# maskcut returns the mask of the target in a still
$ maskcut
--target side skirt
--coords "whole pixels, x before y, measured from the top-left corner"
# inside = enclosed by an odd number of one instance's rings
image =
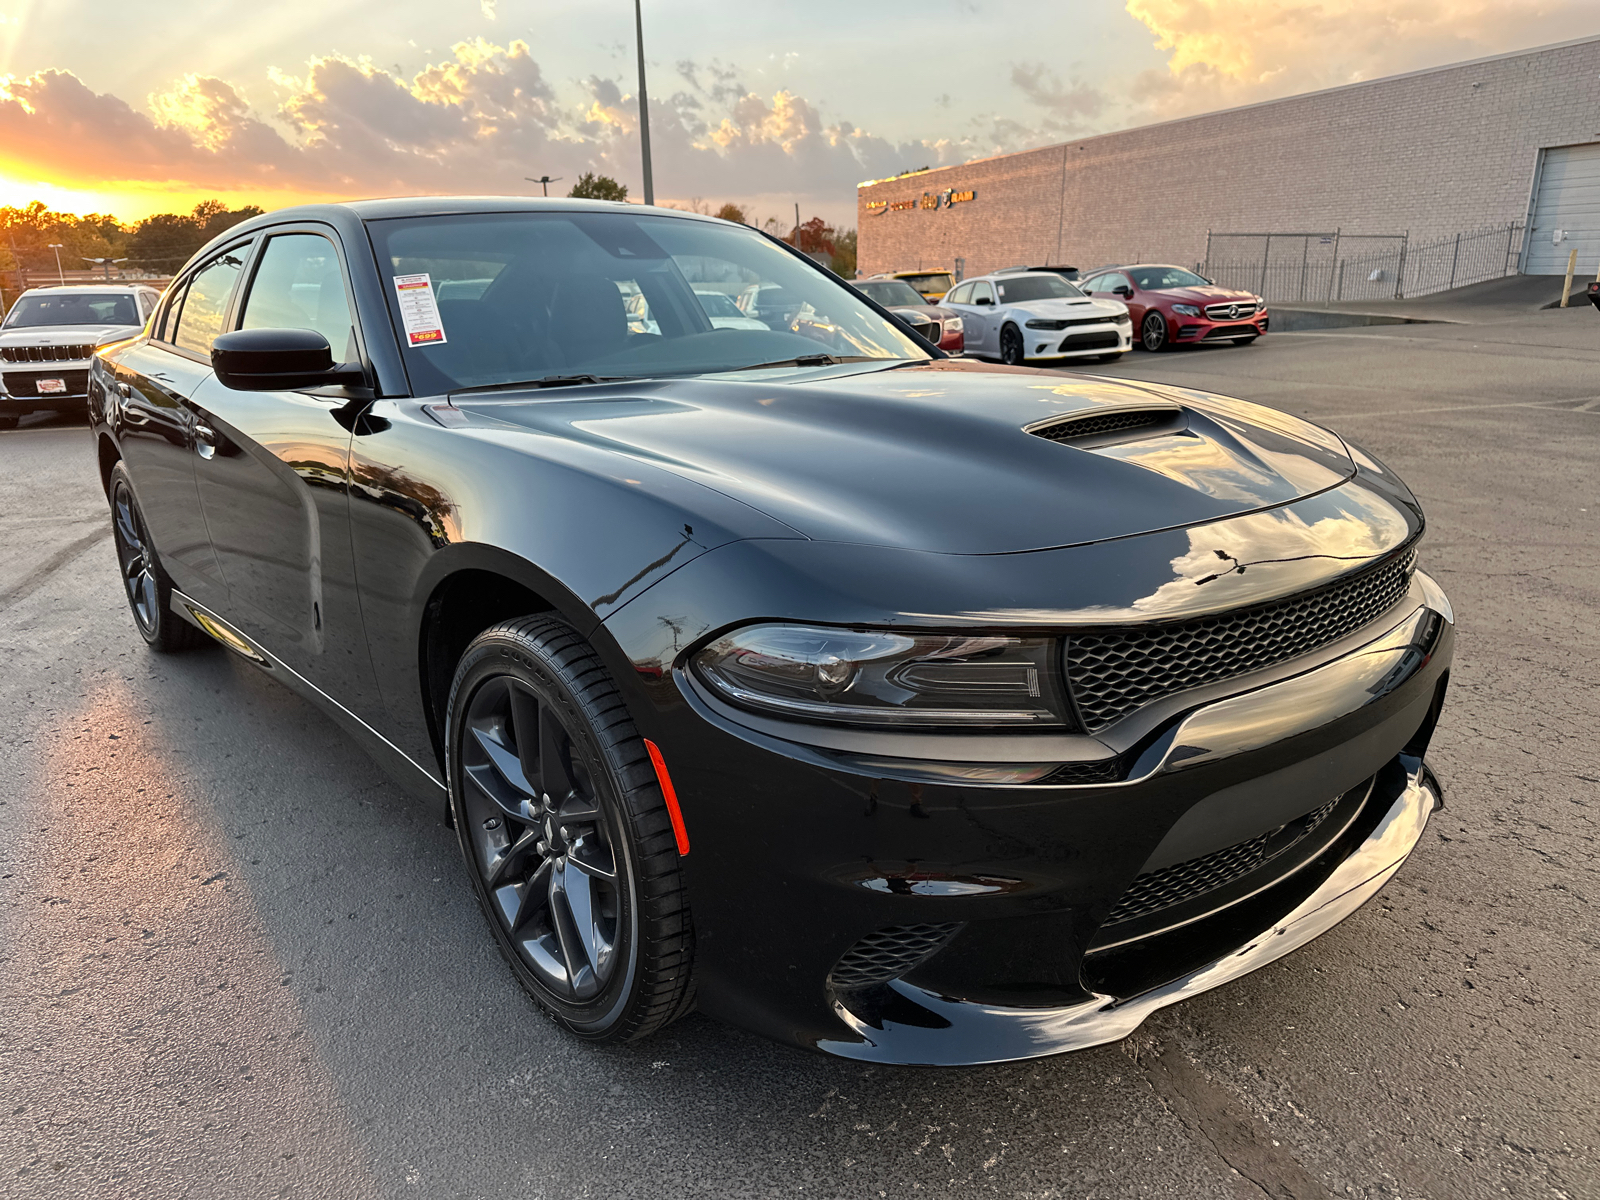
[[[253,665],[261,669],[333,718],[389,776],[419,799],[431,803],[441,802],[447,793],[444,784],[360,718],[203,605],[174,588],[171,601],[172,610]]]

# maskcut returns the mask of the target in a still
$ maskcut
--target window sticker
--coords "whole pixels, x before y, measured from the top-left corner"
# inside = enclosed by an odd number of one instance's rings
[[[411,347],[442,343],[447,341],[428,273],[394,276],[403,327]]]

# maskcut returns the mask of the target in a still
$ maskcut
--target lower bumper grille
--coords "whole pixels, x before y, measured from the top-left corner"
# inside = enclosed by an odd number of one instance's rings
[[[842,956],[829,977],[835,990],[847,991],[882,984],[906,974],[942,948],[961,927],[960,923],[938,923],[887,927],[864,937]]]
[[[0,374],[7,392],[14,397],[47,400],[86,397],[89,371],[80,369],[76,370],[37,371],[32,372],[6,371]],[[39,381],[44,379],[57,379],[63,381],[66,390],[62,392],[40,392]]]
[[[1261,867],[1271,858],[1281,855],[1310,834],[1327,818],[1342,797],[1336,798],[1287,826],[1200,857],[1140,875],[1124,894],[1105,921],[1107,926],[1131,921],[1221,888]]]
[[[1216,326],[1205,334],[1204,340],[1217,340],[1256,335],[1260,332],[1254,325],[1248,324]]]
[[[1070,335],[1061,342],[1058,348],[1060,352],[1069,353],[1097,349],[1117,349],[1120,345],[1120,335],[1114,332],[1095,332],[1078,335]]]

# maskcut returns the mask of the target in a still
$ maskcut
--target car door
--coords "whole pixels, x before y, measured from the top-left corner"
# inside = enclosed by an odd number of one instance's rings
[[[1100,278],[1099,283],[1101,290],[1094,294],[1095,298],[1122,302],[1128,307],[1134,330],[1138,329],[1145,310],[1145,305],[1139,302],[1139,294],[1132,281],[1127,275],[1120,272],[1113,272]]]
[[[196,420],[191,398],[210,374],[209,343],[219,333],[252,242],[243,239],[198,264],[171,288],[166,306],[157,313],[150,336],[116,355],[107,411],[149,532],[161,562],[178,589],[213,607],[226,597],[226,582],[209,540],[195,479]]]
[[[974,320],[978,333],[977,353],[988,356],[998,355],[998,332],[1000,323],[998,319],[995,290],[990,280],[975,281],[972,297]]]
[[[351,562],[348,477],[352,415],[371,395],[363,388],[330,387],[297,391],[246,391],[229,388],[212,374],[193,396],[197,416],[195,474],[210,539],[229,589],[228,620],[322,690],[362,717],[372,714],[373,679]],[[314,329],[328,339],[337,360],[363,361],[341,248],[332,229],[296,225],[266,233],[253,258],[229,327]]]

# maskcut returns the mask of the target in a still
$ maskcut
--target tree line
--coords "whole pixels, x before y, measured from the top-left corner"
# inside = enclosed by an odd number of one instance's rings
[[[24,207],[0,207],[0,270],[22,269],[40,274],[57,270],[55,244],[60,244],[60,266],[66,270],[83,270],[97,266],[85,259],[127,259],[117,267],[152,274],[169,274],[179,269],[204,243],[232,226],[264,211],[253,205],[230,210],[222,201],[206,200],[188,214],[167,213],[154,215],[128,226],[108,214],[79,215],[54,211],[38,200]]]
[[[37,274],[57,271],[55,244],[60,244],[60,267],[73,272],[97,266],[87,259],[126,259],[117,267],[147,274],[172,274],[209,240],[236,224],[264,211],[255,205],[232,209],[216,199],[199,203],[190,214],[162,213],[126,226],[110,214],[78,215],[54,211],[38,200],[24,207],[0,207],[0,271],[22,269]],[[853,278],[856,270],[856,230],[835,228],[816,217],[794,228],[771,216],[760,222],[742,206],[727,202],[714,210],[697,197],[686,206],[669,205],[761,228],[813,257],[821,257],[843,278]],[[609,177],[588,172],[579,178],[569,193],[569,197],[627,201],[628,187]]]

